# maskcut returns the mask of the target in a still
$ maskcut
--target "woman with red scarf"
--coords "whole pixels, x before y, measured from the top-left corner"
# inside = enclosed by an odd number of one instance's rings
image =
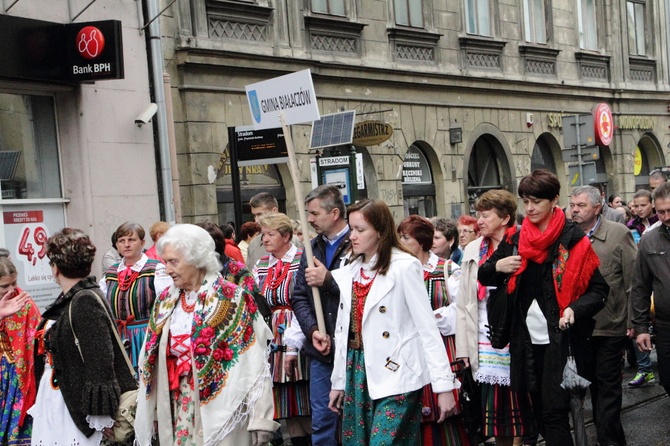
[[[515,391],[530,391],[537,422],[548,446],[573,444],[568,416],[570,407],[568,391],[561,387],[562,375],[567,359],[569,342],[576,360],[579,374],[589,379],[590,372],[587,368],[589,340],[594,327],[593,316],[603,308],[609,289],[598,269],[599,261],[583,231],[573,222],[566,219],[561,209],[557,206],[560,190],[560,182],[554,174],[545,170],[536,170],[521,180],[517,191],[523,201],[526,215],[520,231],[502,240],[495,253],[479,268],[478,279],[485,286],[507,287],[508,298],[514,299],[510,347],[511,363],[511,385]],[[565,330],[570,327],[569,335]]]

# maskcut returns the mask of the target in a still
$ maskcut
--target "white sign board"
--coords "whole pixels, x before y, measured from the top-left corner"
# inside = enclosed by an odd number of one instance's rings
[[[288,125],[319,120],[320,116],[310,70],[308,69],[245,86],[248,101],[252,116],[254,130],[281,127],[279,116],[283,112],[285,124]]]
[[[3,206],[2,211],[3,216],[6,247],[10,252],[11,258],[18,271],[18,283],[21,288],[29,293],[38,306],[43,310],[54,301],[61,291],[60,286],[55,283],[46,253],[46,242],[51,235],[64,227],[65,222],[62,204],[44,204],[40,205],[27,205]]]

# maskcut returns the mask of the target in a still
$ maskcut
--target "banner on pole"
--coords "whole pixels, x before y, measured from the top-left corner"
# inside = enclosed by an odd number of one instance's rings
[[[254,130],[281,127],[279,116],[283,112],[285,124],[289,125],[319,120],[320,116],[310,70],[308,69],[245,86],[248,101],[252,116]]]

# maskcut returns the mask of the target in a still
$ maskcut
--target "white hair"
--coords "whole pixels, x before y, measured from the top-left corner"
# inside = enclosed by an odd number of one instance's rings
[[[178,224],[173,226],[161,237],[157,243],[157,250],[159,255],[162,256],[165,248],[168,245],[182,255],[185,262],[199,269],[204,269],[208,273],[220,272],[222,266],[219,260],[219,256],[215,250],[215,245],[213,240],[209,233],[204,229],[198,226],[191,224]]]

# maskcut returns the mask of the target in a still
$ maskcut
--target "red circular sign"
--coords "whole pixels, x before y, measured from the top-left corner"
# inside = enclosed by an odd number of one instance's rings
[[[93,26],[86,26],[79,31],[76,38],[76,44],[77,50],[81,56],[87,59],[93,59],[99,56],[103,52],[105,44],[105,39],[103,33],[97,28]]]
[[[613,140],[614,128],[612,114],[609,106],[605,103],[601,103],[596,106],[594,114],[594,125],[596,141],[599,145],[605,146],[609,146]]]

